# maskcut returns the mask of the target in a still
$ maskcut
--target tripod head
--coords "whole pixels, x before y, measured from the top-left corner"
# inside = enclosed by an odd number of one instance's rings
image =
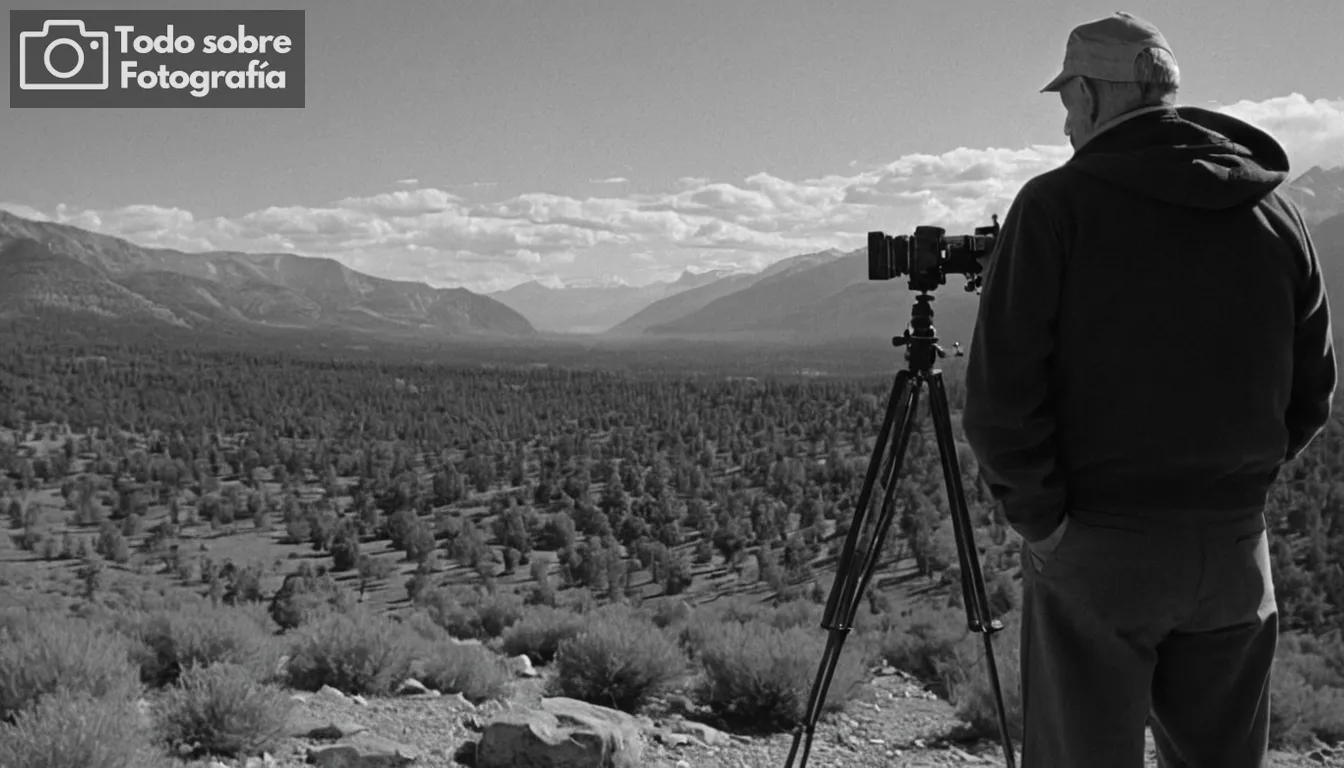
[[[946,356],[945,351],[939,346],[935,328],[932,323],[934,313],[931,304],[934,297],[926,291],[921,291],[915,298],[912,308],[911,320],[903,335],[892,339],[893,346],[906,347],[905,356],[908,370],[915,374],[922,376],[932,372],[935,360]]]

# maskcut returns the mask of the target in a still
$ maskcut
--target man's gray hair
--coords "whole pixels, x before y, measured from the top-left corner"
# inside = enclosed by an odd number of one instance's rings
[[[1160,48],[1147,48],[1136,57],[1134,68],[1135,80],[1138,82],[1142,100],[1146,103],[1173,103],[1179,86],[1180,74],[1177,62],[1169,52]]]

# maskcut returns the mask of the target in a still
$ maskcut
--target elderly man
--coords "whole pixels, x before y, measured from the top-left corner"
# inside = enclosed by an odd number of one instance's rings
[[[1234,768],[1265,765],[1269,714],[1268,681],[1279,632],[1263,506],[1281,466],[1301,452],[1326,423],[1337,378],[1327,302],[1318,261],[1299,211],[1276,190],[1289,177],[1286,153],[1270,135],[1225,114],[1173,104],[1180,76],[1170,47],[1155,26],[1121,12],[1072,30],[1061,73],[1042,90],[1058,93],[1067,112],[1064,128],[1076,152],[1067,163],[1026,183],[1007,213],[995,251],[990,255],[968,363],[964,430],[1007,521],[1024,538],[1021,667],[1024,766],[1048,768],[1138,767],[1143,764],[1145,724],[1151,725],[1163,766]]]

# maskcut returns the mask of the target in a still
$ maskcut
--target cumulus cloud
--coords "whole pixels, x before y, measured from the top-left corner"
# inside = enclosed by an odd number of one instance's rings
[[[835,248],[850,250],[864,245],[867,230],[908,231],[918,224],[935,224],[956,232],[987,223],[991,214],[1004,214],[1024,182],[1065,162],[1073,150],[1063,144],[1008,148],[956,148],[940,153],[911,154],[882,163],[853,163],[829,176],[793,180],[762,171],[733,182],[683,176],[663,191],[578,197],[546,193],[526,193],[491,202],[474,202],[444,189],[422,186],[413,178],[399,180],[397,190],[347,197],[322,206],[268,207],[230,218],[200,218],[183,209],[142,204],[107,210],[84,210],[62,205],[43,212],[23,204],[0,204],[18,215],[52,220],[120,236],[145,245],[186,250],[282,251],[333,258],[369,274],[489,292],[534,279],[550,284],[621,280],[633,284],[674,276],[691,265],[699,269],[758,270],[789,255]],[[1298,173],[1315,164],[1335,165],[1344,160],[1344,101],[1309,100],[1295,94],[1261,102],[1242,101],[1219,109],[1270,131],[1284,144]],[[623,176],[590,181],[614,185],[627,181]],[[494,185],[483,181],[448,187],[459,189]]]
[[[1296,175],[1318,165],[1329,168],[1344,165],[1344,100],[1318,99],[1310,102],[1302,94],[1294,93],[1288,96],[1269,99],[1261,102],[1241,101],[1222,107],[1221,111],[1251,123],[1269,132],[1283,144],[1290,158],[1290,164]]]
[[[629,179],[618,176],[601,179],[589,179],[590,183],[601,184],[621,184],[628,183]]]

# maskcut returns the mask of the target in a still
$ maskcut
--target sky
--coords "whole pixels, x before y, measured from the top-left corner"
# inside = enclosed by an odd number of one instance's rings
[[[1070,28],[1122,9],[1155,23],[1173,47],[1182,75],[1180,103],[1224,110],[1270,131],[1287,147],[1295,175],[1314,165],[1344,166],[1344,3],[1339,0],[1025,0],[1009,3],[980,0],[387,0],[266,3],[25,1],[23,8],[306,8],[307,85],[304,109],[11,109],[0,117],[0,208],[127,238],[139,244],[187,250],[279,251],[332,258],[367,274],[491,292],[534,279],[551,286],[671,280],[684,270],[759,269],[792,254],[861,247],[872,228],[897,234],[928,223],[963,232],[1003,214],[1023,182],[1069,159],[1059,97],[1038,90],[1058,72]]]

